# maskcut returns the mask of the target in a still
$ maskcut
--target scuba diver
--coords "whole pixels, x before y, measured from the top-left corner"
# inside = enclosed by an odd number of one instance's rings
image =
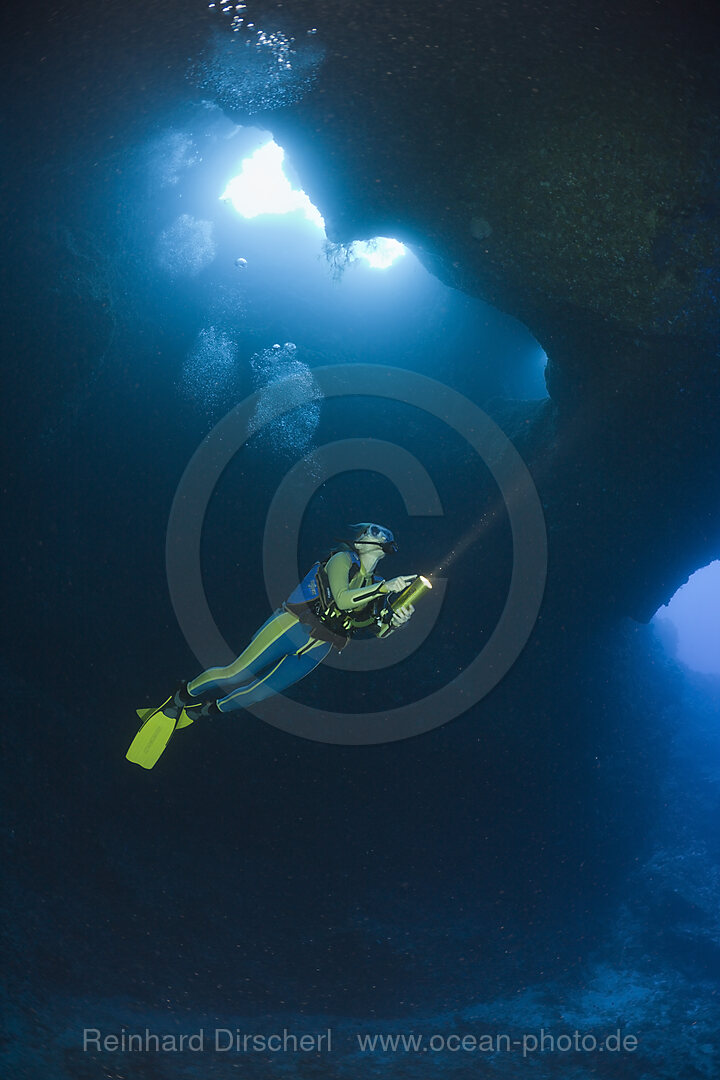
[[[356,532],[353,541],[334,548],[329,557],[316,563],[288,598],[257,631],[244,651],[228,666],[211,668],[183,684],[159,708],[137,710],[143,724],[126,754],[128,760],[150,770],[155,765],[174,732],[200,719],[212,719],[254,704],[286,689],[307,675],[334,649],[341,651],[354,636],[386,636],[405,625],[414,612],[411,595],[431,585],[416,575],[394,577],[387,581],[373,572],[385,555],[398,551],[392,530],[367,521],[348,526]]]

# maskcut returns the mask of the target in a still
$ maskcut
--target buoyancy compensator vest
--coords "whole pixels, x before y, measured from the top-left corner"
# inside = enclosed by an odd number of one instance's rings
[[[340,551],[347,551],[351,560],[350,581],[355,577],[361,566],[360,558],[356,551],[347,545],[334,550],[323,560],[316,561],[282,606],[295,615],[301,622],[311,627],[313,636],[320,640],[330,641],[340,652],[350,639],[358,617],[362,618],[370,608],[374,608],[375,601],[351,613],[340,609],[333,599],[326,568],[331,558]],[[373,576],[373,581],[383,581],[380,577]]]

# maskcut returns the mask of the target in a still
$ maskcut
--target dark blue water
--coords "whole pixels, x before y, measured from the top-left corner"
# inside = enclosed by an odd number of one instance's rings
[[[541,490],[549,472],[543,441],[553,412],[544,386],[544,353],[525,326],[431,274],[441,256],[410,222],[385,233],[408,245],[405,255],[383,271],[358,260],[337,273],[320,229],[297,213],[244,220],[220,195],[247,155],[270,137],[273,111],[310,92],[322,66],[322,41],[313,37],[293,79],[269,80],[264,57],[249,53],[243,85],[205,8],[143,7],[100,17],[94,9],[60,12],[15,27],[10,82],[24,91],[7,124],[4,311],[7,384],[3,421],[11,458],[5,477],[4,753],[9,796],[3,828],[7,910],[5,1075],[20,1078],[166,1077],[423,1075],[431,1069],[462,1075],[516,1076],[540,1031],[631,1035],[641,1043],[615,1055],[554,1049],[534,1057],[539,1076],[714,1076],[717,984],[717,682],[669,662],[651,629],[627,622],[585,621],[549,536],[549,586],[539,614],[497,685],[448,723],[406,740],[363,746],[300,738],[247,712],[178,734],[151,773],[125,761],[138,707],[155,705],[204,666],[183,634],[172,607],[165,565],[167,522],[182,475],[198,446],[237,403],[256,393],[260,420],[281,380],[288,411],[256,432],[232,459],[211,494],[199,559],[209,607],[229,646],[238,653],[271,611],[263,562],[264,529],[274,494],[299,461],[313,480],[290,573],[301,574],[358,520],[383,521],[396,532],[401,550],[379,568],[385,575],[426,572],[447,561],[445,602],[430,635],[402,661],[368,672],[319,668],[290,692],[291,699],[325,711],[372,713],[424,701],[472,664],[503,615],[513,572],[512,522],[496,476],[458,431],[459,404],[438,417],[412,403],[410,390],[382,397],[354,392],[332,399],[315,392],[318,369],[370,365],[380,386],[387,367],[432,379],[496,421],[531,466]],[[393,479],[360,457],[352,469],[324,476],[315,454],[346,438],[391,444],[422,466],[439,496],[442,513],[411,513]],[[357,1045],[358,1032],[414,1032],[429,1036],[509,1032],[512,1049],[488,1053],[378,1053],[369,1066]],[[305,1054],[213,1050],[215,1028],[254,1033],[333,1031],[333,1049]],[[147,1030],[162,1036],[205,1032],[202,1051],[129,1051],[82,1040],[86,1028],[110,1036]],[[262,126],[238,126],[218,105],[246,105],[265,94]],[[289,152],[287,170],[299,191],[304,181]]]

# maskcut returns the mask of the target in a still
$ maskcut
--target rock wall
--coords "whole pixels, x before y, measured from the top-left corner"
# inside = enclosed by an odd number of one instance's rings
[[[334,241],[389,233],[411,243],[432,272],[452,286],[482,297],[527,324],[548,354],[548,386],[554,406],[552,423],[533,424],[525,449],[548,508],[549,526],[577,579],[577,600],[645,621],[692,572],[720,552],[720,512],[715,495],[720,452],[718,334],[720,327],[720,217],[718,92],[714,16],[684,4],[577,4],[570,0],[549,6],[519,1],[484,6],[471,2],[366,5],[307,1],[288,11],[279,3],[256,5],[257,24],[292,26],[300,52],[307,27],[315,28],[327,52],[313,90],[293,107],[268,114],[265,121],[288,150]],[[592,547],[591,567],[573,556]]]

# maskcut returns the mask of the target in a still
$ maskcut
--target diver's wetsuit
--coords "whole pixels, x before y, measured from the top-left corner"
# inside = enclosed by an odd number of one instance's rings
[[[284,607],[276,610],[256,633],[245,650],[228,666],[209,669],[187,684],[187,692],[190,697],[206,702],[214,701],[221,712],[229,712],[257,703],[299,681],[319,664],[333,648],[332,642],[314,635],[313,626],[301,621],[297,614]],[[348,635],[366,628],[380,636],[386,636],[392,629],[386,625],[378,626],[373,604],[386,593],[383,581],[357,567],[349,551],[340,551],[333,555],[326,564],[326,572],[334,603],[349,619]]]

